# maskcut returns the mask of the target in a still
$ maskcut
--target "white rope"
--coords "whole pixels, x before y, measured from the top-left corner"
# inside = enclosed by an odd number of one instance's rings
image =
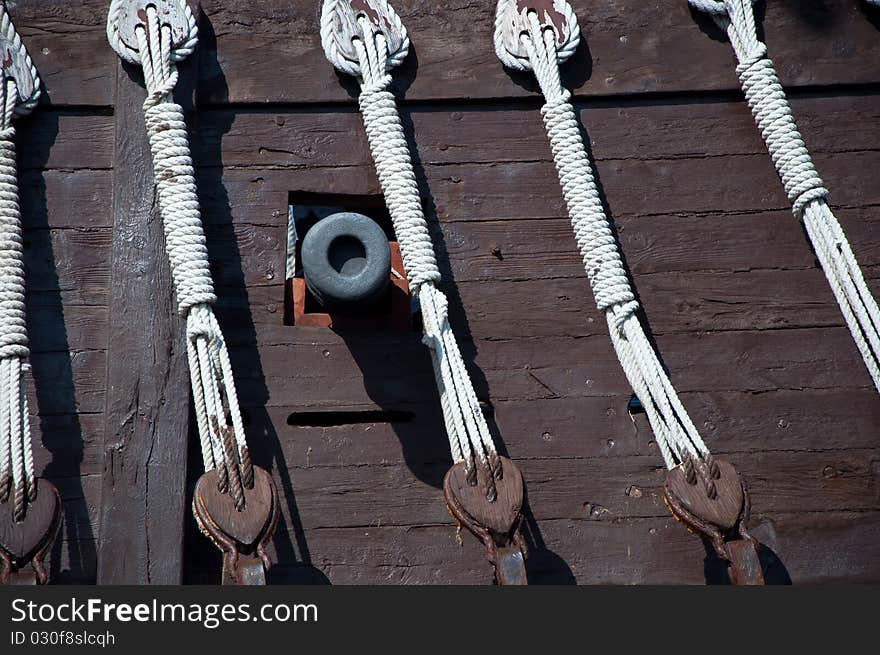
[[[552,29],[544,29],[533,11],[528,16],[528,32],[521,35],[521,42],[528,52],[530,65],[537,78],[546,102],[541,110],[559,177],[579,248],[598,308],[605,313],[612,342],[625,373],[646,412],[667,467],[672,468],[688,456],[700,458],[708,454],[708,450],[683,406],[646,335],[637,315],[639,307],[632,289],[609,221],[605,213],[568,91],[561,86],[556,37]]]
[[[253,483],[253,475],[230,362],[224,339],[212,309],[216,298],[211,277],[206,242],[201,219],[183,109],[171,99],[178,75],[172,52],[172,32],[170,26],[161,24],[156,9],[149,5],[146,11],[146,28],[137,27],[138,50],[148,93],[144,106],[145,120],[150,142],[160,210],[163,222],[166,246],[181,315],[186,319],[186,341],[194,403],[205,470],[218,469],[221,488],[229,491],[239,509],[245,505],[241,486],[250,487]]]
[[[880,309],[868,286],[844,232],[827,203],[828,192],[814,165],[793,117],[786,95],[767,52],[766,45],[758,39],[751,0],[689,0],[694,7],[710,12],[718,24],[726,30],[739,62],[737,70],[747,101],[791,202],[795,216],[803,221],[806,231],[858,349],[878,391],[880,391]]]
[[[393,94],[389,90],[391,76],[387,71],[395,62],[389,62],[385,35],[373,33],[365,17],[359,17],[359,37],[354,39],[359,61],[358,73],[361,84],[359,103],[371,151],[400,248],[409,283],[420,303],[424,327],[424,343],[430,347],[450,449],[455,462],[463,462],[472,474],[474,463],[487,467],[497,476],[501,474],[499,458],[449,321],[447,297],[437,287],[440,275],[424,213],[409,150]]]
[[[0,32],[5,38],[8,46],[4,56],[13,59],[0,77],[0,190],[0,502],[6,502],[12,497],[14,521],[24,519],[27,503],[35,499],[37,489],[24,373],[29,369],[25,301],[25,277],[22,230],[18,191],[15,139],[13,117],[27,114],[37,105],[41,92],[41,82],[33,63],[12,23],[4,5],[0,5]],[[22,75],[19,85],[13,75]]]
[[[142,61],[142,52],[134,49],[124,41],[120,32],[120,26],[125,18],[124,14],[132,9],[131,0],[111,0],[106,28],[106,33],[112,48],[128,63],[140,65]],[[185,0],[177,0],[179,8],[187,23],[187,31],[185,40],[171,49],[171,62],[179,62],[193,54],[198,42],[198,35],[197,22],[193,13]]]

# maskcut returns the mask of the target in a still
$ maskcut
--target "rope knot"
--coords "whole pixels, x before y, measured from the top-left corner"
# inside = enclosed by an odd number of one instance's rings
[[[24,338],[24,343],[17,342],[11,343],[1,343],[7,339],[0,339],[0,359],[11,359],[16,358],[24,360],[29,356],[29,349],[27,346],[27,337]]]
[[[762,45],[757,53],[736,67],[750,108],[782,181],[796,217],[800,220],[807,205],[814,201],[827,198],[828,192],[816,169],[796,124],[784,90],[779,80],[772,61],[765,56],[766,46]]]
[[[378,93],[383,92],[388,90],[393,80],[392,76],[388,73],[374,79],[364,80],[360,99],[368,98]]]
[[[559,93],[552,97],[547,97],[545,103],[541,109],[541,113],[545,120],[553,116],[562,115],[574,109],[570,103],[571,97],[570,91],[566,88],[561,88]]]
[[[177,72],[175,71],[169,79],[165,81],[157,88],[151,89],[143,105],[144,111],[168,101],[172,94],[177,82]]]
[[[610,324],[621,338],[626,338],[625,329],[625,324],[630,318],[634,317],[639,308],[639,303],[634,300],[624,302],[615,304],[611,307],[606,309]]]

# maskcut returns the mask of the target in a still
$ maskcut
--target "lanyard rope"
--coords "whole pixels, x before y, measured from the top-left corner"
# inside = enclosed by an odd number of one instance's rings
[[[728,35],[739,63],[736,70],[757,125],[767,146],[797,218],[803,221],[806,231],[859,351],[876,387],[880,392],[880,310],[868,286],[843,230],[827,203],[828,192],[815,167],[796,124],[784,90],[778,78],[772,61],[768,58],[766,45],[758,39],[751,0],[688,0],[692,6],[710,14]]]
[[[0,503],[11,501],[14,521],[22,521],[28,502],[35,500],[37,491],[30,424],[24,374],[29,369],[28,360],[29,353],[25,303],[25,276],[22,229],[19,201],[15,139],[14,116],[29,113],[36,105],[41,92],[39,77],[4,6],[0,4],[0,32],[8,45],[3,55],[7,58],[0,76],[0,187]]]
[[[11,493],[15,520],[22,520],[27,502],[34,499],[36,490],[28,407],[24,377],[29,353],[25,314],[25,274],[24,270],[22,230],[18,193],[15,139],[15,129],[12,123],[14,112],[19,99],[16,81],[5,78],[2,90],[2,115],[0,119],[0,502],[7,502]]]
[[[475,464],[491,470],[490,480],[501,477],[501,463],[449,322],[447,297],[436,286],[441,278],[424,214],[411,158],[393,93],[389,89],[392,79],[387,71],[405,58],[408,41],[404,35],[402,47],[389,56],[388,40],[381,31],[377,31],[364,14],[356,14],[351,43],[355,59],[345,60],[335,48],[328,46],[332,25],[333,7],[325,2],[321,25],[328,59],[339,69],[358,76],[361,87],[359,104],[378,176],[392,220],[410,285],[419,301],[424,325],[424,342],[430,349],[447,433],[454,462],[463,462],[470,475],[475,475]],[[405,35],[405,30],[394,12],[381,0],[383,15],[390,16],[398,33]]]
[[[148,4],[135,31],[138,49],[129,59],[142,65],[148,96],[143,107],[151,149],[160,211],[164,227],[165,241],[180,312],[186,321],[186,342],[195,410],[205,471],[217,469],[219,490],[229,493],[238,509],[243,509],[245,502],[243,488],[253,488],[254,477],[226,344],[212,308],[216,299],[211,276],[183,110],[171,97],[179,76],[175,63],[191,53],[196,44],[196,28],[194,19],[184,0],[180,0],[181,9],[189,19],[190,35],[184,46],[174,48],[171,26],[161,21],[155,6]],[[119,45],[118,20],[124,8],[125,0],[114,0],[111,5],[108,35],[112,43]],[[124,57],[125,47],[116,47]]]
[[[517,31],[522,59],[511,57],[503,40],[504,22],[509,17],[505,5],[511,0],[500,0],[496,36],[496,48],[504,63],[534,72],[546,101],[541,111],[576,239],[598,308],[605,314],[612,343],[625,373],[646,412],[667,467],[671,469],[681,462],[695,459],[711,459],[707,448],[681,402],[646,335],[637,314],[639,306],[625,270],[611,224],[605,213],[568,90],[561,85],[558,62],[573,51],[572,40],[559,45],[556,31],[543,25],[536,11],[528,10],[524,16],[524,30]],[[577,46],[577,24],[571,11],[561,18],[574,25],[570,31]]]

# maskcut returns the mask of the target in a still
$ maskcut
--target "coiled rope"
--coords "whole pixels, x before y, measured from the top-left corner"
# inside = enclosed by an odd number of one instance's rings
[[[179,76],[175,63],[190,53],[196,42],[195,21],[190,19],[190,36],[184,47],[173,49],[171,27],[161,23],[155,6],[147,5],[144,24],[136,28],[139,62],[142,66],[148,95],[143,107],[151,149],[160,211],[164,228],[166,250],[169,258],[180,314],[186,319],[186,343],[195,410],[205,470],[218,469],[219,490],[230,494],[237,508],[242,509],[245,504],[243,489],[253,487],[253,473],[226,344],[212,308],[216,298],[211,277],[205,236],[201,219],[183,109],[171,99]],[[107,33],[112,34],[112,19],[118,12],[120,2],[113,1]],[[181,1],[189,19],[192,15],[185,2]]]
[[[796,124],[789,104],[772,62],[767,56],[767,47],[757,36],[752,0],[688,0],[692,6],[710,14],[722,29],[726,30],[739,63],[736,70],[748,103],[782,181],[796,217],[803,221],[806,231],[858,349],[876,387],[880,392],[880,309],[868,286],[843,230],[827,203],[828,192],[815,167]]]
[[[357,19],[359,34],[353,41],[359,64],[355,70],[350,62],[341,62],[325,48],[332,63],[341,69],[358,74],[361,87],[359,104],[371,151],[400,248],[409,283],[420,304],[424,328],[423,341],[430,349],[443,414],[453,460],[464,463],[470,475],[475,476],[477,465],[487,467],[492,474],[489,480],[502,476],[501,463],[449,322],[447,297],[436,287],[441,277],[424,214],[411,158],[393,93],[389,89],[392,79],[388,70],[404,58],[399,53],[390,61],[385,35],[375,33],[366,17],[360,14]],[[325,12],[322,18],[322,36],[329,30],[329,12]],[[397,29],[404,30],[399,20],[395,20]],[[392,12],[383,2],[386,12]],[[495,490],[489,489],[490,498]]]
[[[545,99],[541,111],[576,239],[598,308],[605,314],[612,342],[625,374],[646,412],[667,467],[672,468],[681,462],[697,459],[711,460],[707,448],[680,400],[646,335],[637,315],[639,306],[625,270],[611,224],[605,213],[568,91],[560,82],[557,36],[553,28],[543,26],[536,12],[529,10],[526,15],[527,27],[519,37],[528,58],[518,67],[533,70]],[[501,50],[500,31],[496,31],[496,49]],[[569,16],[573,32],[577,30],[575,19]]]

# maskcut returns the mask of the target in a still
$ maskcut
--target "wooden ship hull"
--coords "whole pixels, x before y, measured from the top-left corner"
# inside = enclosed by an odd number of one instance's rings
[[[564,70],[650,334],[691,416],[714,452],[734,463],[750,486],[751,532],[761,543],[767,583],[880,582],[880,402],[742,97],[729,45],[712,22],[688,9],[686,0],[575,2],[584,42]],[[493,576],[482,545],[454,525],[440,488],[451,462],[429,353],[418,331],[291,325],[287,265],[289,208],[327,206],[381,213],[383,200],[350,80],[332,70],[321,49],[314,0],[242,2],[200,1],[200,47],[182,69],[177,97],[185,106],[218,304],[214,307],[228,342],[253,460],[271,472],[280,493],[281,518],[271,547],[270,583],[395,584],[490,584]],[[530,550],[527,566],[530,584],[700,584],[725,580],[724,568],[701,541],[676,522],[663,501],[664,466],[648,422],[633,402],[578,255],[538,108],[535,80],[504,70],[492,49],[493,2],[393,0],[414,44],[395,85],[456,334],[493,435],[523,473],[528,494],[522,530]],[[15,2],[15,23],[42,76],[48,101],[20,124],[20,186],[25,234],[36,466],[62,493],[64,526],[48,560],[53,583],[213,583],[219,581],[220,553],[199,533],[189,508],[202,468],[192,416],[185,347],[165,252],[141,108],[145,95],[138,71],[120,62],[105,40],[106,0]],[[880,184],[880,14],[851,0],[768,3],[761,25],[804,135],[871,287],[880,293]]]

